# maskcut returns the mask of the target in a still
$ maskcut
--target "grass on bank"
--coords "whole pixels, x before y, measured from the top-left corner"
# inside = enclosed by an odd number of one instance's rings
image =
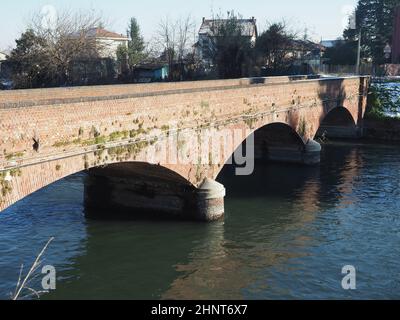
[[[400,86],[384,84],[378,83],[380,84],[372,84],[368,96],[368,103],[366,115],[366,119],[382,121],[390,120],[393,121],[400,121],[400,116],[394,117],[387,114],[391,112],[395,113],[400,111]]]

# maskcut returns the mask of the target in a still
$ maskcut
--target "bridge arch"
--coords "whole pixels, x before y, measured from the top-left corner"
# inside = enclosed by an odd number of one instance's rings
[[[178,173],[163,166],[150,164],[145,162],[122,162],[109,165],[105,167],[96,167],[88,170],[88,174],[85,184],[85,206],[87,217],[106,218],[124,217],[131,218],[149,217],[168,218],[194,218],[186,215],[192,213],[196,204],[195,194],[197,188],[188,180]]]
[[[30,166],[7,170],[0,172],[0,200],[2,205],[9,207],[24,199],[34,193],[72,175],[85,172],[89,175],[96,174],[99,176],[105,172],[114,172],[117,179],[118,175],[118,168],[124,168],[126,172],[125,176],[133,175],[137,171],[142,171],[142,177],[146,177],[152,181],[158,180],[162,183],[168,182],[179,188],[194,189],[194,185],[182,175],[178,172],[161,165],[155,165],[148,163],[137,161],[116,161],[110,160],[109,163],[101,165],[95,162],[90,162],[88,155],[81,157],[75,157],[62,159],[51,162],[45,162]]]
[[[320,161],[320,155],[321,147],[318,143],[311,139],[304,140],[302,136],[294,129],[292,125],[284,122],[262,123],[257,129],[252,130],[249,134],[247,130],[247,136],[239,143],[226,155],[225,161],[213,175],[216,180],[227,164],[235,164],[242,168],[243,164],[239,162],[247,162],[243,165],[250,166],[259,161],[292,163],[309,165],[318,164]],[[240,161],[236,161],[238,157],[240,157]],[[242,172],[249,172],[248,169]]]
[[[297,157],[293,158],[292,159],[293,153],[300,153],[304,151],[305,145],[303,139],[291,125],[281,122],[276,122],[265,125],[254,132],[255,154],[255,158],[259,160],[263,159],[273,161],[293,161],[297,162]]]
[[[320,127],[316,135],[320,137],[335,138],[353,138],[357,137],[357,133],[358,129],[357,127],[357,123],[353,114],[346,107],[340,106],[329,111],[322,120]]]

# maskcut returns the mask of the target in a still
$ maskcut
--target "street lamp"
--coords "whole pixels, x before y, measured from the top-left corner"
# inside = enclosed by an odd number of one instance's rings
[[[361,51],[362,31],[362,23],[359,23],[359,27],[357,55],[356,70],[356,74],[358,75],[360,74],[361,56]],[[357,30],[357,17],[356,10],[354,10],[350,16],[349,19],[349,29],[353,30]]]
[[[387,43],[384,49],[384,56],[386,61],[388,61],[389,60],[391,56],[392,50],[391,46],[388,44]]]

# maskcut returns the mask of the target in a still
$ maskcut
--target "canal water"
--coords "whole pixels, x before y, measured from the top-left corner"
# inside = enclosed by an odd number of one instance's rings
[[[57,271],[57,289],[41,298],[46,299],[344,299],[400,299],[400,149],[396,146],[346,143],[325,144],[320,167],[308,167],[278,164],[260,165],[252,177],[235,177],[232,168],[227,167],[219,179],[227,188],[226,208],[227,214],[224,222],[209,224],[145,221],[93,221],[85,219],[83,211],[83,173],[63,180],[27,198],[0,215],[0,298],[8,299],[16,284],[21,264],[29,266],[50,237],[56,238],[46,253],[44,264],[54,265]],[[342,287],[342,268],[347,265],[355,266],[357,273],[357,290],[345,291]],[[30,284],[36,289],[41,281],[38,277]]]

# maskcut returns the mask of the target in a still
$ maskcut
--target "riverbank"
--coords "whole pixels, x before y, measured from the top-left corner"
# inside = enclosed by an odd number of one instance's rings
[[[364,121],[363,122],[363,138],[368,140],[377,141],[384,141],[392,143],[396,143],[400,142],[400,107],[400,82],[388,79],[381,79],[378,81],[375,80],[371,85],[368,97],[368,105]]]
[[[400,143],[400,119],[396,118],[391,118],[387,117],[382,119],[366,119],[364,122],[363,134],[363,138],[367,140],[378,141],[385,141],[393,143]]]

